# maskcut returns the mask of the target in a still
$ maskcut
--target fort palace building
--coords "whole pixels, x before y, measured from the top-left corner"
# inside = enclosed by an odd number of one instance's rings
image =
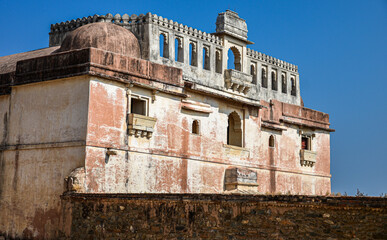
[[[0,136],[1,140],[0,159],[0,231],[15,236],[41,234],[53,237],[62,219],[63,208],[60,196],[65,192],[94,193],[162,193],[263,194],[272,193],[314,195],[324,195],[331,192],[330,157],[330,126],[328,114],[304,107],[300,92],[301,82],[297,66],[251,49],[246,22],[235,12],[228,10],[217,15],[215,33],[207,33],[150,13],[138,15],[96,15],[51,25],[49,47],[33,51],[0,57]],[[234,56],[234,66],[228,66],[228,56]]]

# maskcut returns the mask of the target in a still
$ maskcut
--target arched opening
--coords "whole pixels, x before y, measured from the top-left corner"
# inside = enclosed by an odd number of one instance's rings
[[[190,65],[193,66],[197,66],[197,54],[196,43],[192,42],[191,42],[189,46],[189,54],[190,52],[189,57]]]
[[[210,60],[209,47],[205,46],[204,48],[203,46],[203,69],[210,70]]]
[[[291,95],[296,96],[296,83],[294,77],[292,77],[291,80]]]
[[[272,71],[271,73],[271,77],[272,83],[271,81],[272,86],[272,90],[273,90],[277,91],[278,89],[277,79],[277,75],[275,71]]]
[[[218,73],[222,73],[222,57],[221,52],[222,51],[218,50],[216,52],[216,72]]]
[[[159,37],[160,39],[160,56],[166,58],[170,57],[169,56],[169,51],[168,38],[166,33],[161,33]]]
[[[284,74],[283,73],[281,77],[282,87],[282,93],[287,93],[287,86],[286,75]]]
[[[256,83],[256,78],[257,74],[256,73],[256,69],[254,64],[252,64],[250,68],[250,73],[252,76],[252,83]]]
[[[175,38],[175,61],[182,62],[184,62],[183,44],[183,42],[181,38],[180,37],[176,37],[178,38]]]
[[[267,80],[267,72],[265,68],[262,68],[261,71],[261,83],[262,87],[267,88],[268,83]]]
[[[241,120],[239,116],[236,112],[232,112],[228,117],[227,137],[227,143],[228,145],[232,145],[242,147],[242,131]]]
[[[275,147],[275,139],[273,135],[272,134],[269,138],[269,147]]]
[[[194,120],[192,124],[192,133],[195,134],[199,134],[200,132],[200,127],[199,122],[198,120]]]
[[[233,65],[234,67],[234,69],[240,71],[241,71],[241,56],[237,48],[233,47],[231,47],[228,51],[228,60],[227,65],[228,63],[228,69],[231,69]]]

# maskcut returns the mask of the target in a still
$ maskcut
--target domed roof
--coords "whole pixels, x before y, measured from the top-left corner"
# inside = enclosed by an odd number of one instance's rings
[[[63,41],[60,48],[55,52],[61,52],[92,47],[95,48],[137,58],[140,58],[140,48],[139,43],[137,39],[133,33],[126,29],[122,27],[112,23],[99,22],[95,23],[87,24],[78,28],[67,35]]]

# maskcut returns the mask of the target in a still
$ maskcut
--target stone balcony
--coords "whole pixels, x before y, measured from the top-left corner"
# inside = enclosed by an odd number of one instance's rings
[[[300,152],[300,160],[301,166],[306,166],[313,167],[316,161],[316,156],[318,154],[314,151],[307,150],[303,149],[301,149]]]
[[[253,81],[252,75],[247,74],[233,69],[227,69],[224,71],[225,85],[227,89],[229,89],[233,90],[235,92],[244,93],[242,94],[247,94],[250,89],[252,85],[252,79]]]
[[[154,127],[157,119],[155,118],[142,115],[138,114],[130,113],[128,116],[128,133],[130,136],[141,137],[151,138],[154,131]]]

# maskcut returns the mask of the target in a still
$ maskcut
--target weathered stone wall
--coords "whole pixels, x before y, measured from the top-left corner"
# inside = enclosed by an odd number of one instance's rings
[[[84,165],[88,99],[89,83],[86,77],[68,79],[14,87],[11,95],[0,97],[0,115],[2,119],[0,126],[0,136],[2,136],[0,152],[0,233],[16,238],[29,237],[34,237],[38,239],[52,238],[55,234],[60,225],[61,203],[59,196],[65,191],[64,178],[70,174],[73,169]]]
[[[277,101],[266,108],[259,109],[255,108],[256,115],[250,113],[248,107],[221,99],[192,92],[186,92],[194,102],[206,104],[211,112],[207,113],[182,108],[184,98],[160,92],[152,97],[153,91],[135,86],[128,88],[127,84],[97,78],[90,81],[89,112],[86,155],[85,163],[86,171],[85,191],[92,193],[223,193],[224,188],[225,169],[237,166],[258,172],[258,186],[254,189],[261,193],[317,194],[322,195],[330,192],[329,147],[329,131],[313,131],[316,136],[311,143],[317,159],[313,167],[301,166],[300,161],[301,137],[298,126],[287,125],[283,130],[275,130],[261,126],[262,119],[279,124],[282,117],[282,103]],[[137,95],[149,99],[149,116],[156,119],[153,135],[150,139],[127,134],[127,125],[128,97],[127,90],[132,95]],[[241,122],[243,147],[227,145],[227,136],[228,116],[232,113],[237,114]],[[192,134],[193,120],[199,120],[200,134]],[[268,147],[270,135],[275,136],[275,147]],[[107,155],[108,150],[115,151],[115,155]]]
[[[387,239],[387,198],[365,197],[318,197],[275,195],[271,196],[249,195],[221,195],[185,194],[179,195],[157,194],[104,195],[82,194],[75,194],[62,197],[65,206],[64,225],[62,233],[62,239]]]

